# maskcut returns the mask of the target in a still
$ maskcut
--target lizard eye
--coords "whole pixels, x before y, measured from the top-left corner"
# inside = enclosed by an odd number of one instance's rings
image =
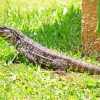
[[[16,40],[19,40],[20,39],[18,35],[16,38]]]

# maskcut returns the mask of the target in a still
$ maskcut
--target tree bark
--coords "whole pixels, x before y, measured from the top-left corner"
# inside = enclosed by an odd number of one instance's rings
[[[98,0],[83,0],[82,5],[82,42],[84,54],[89,55],[96,53],[99,53],[100,51],[100,40],[98,32]]]

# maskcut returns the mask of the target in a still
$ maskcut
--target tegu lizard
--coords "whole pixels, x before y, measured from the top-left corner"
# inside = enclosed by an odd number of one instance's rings
[[[79,72],[83,72],[87,71],[91,74],[100,74],[100,67],[94,66],[95,65],[85,63],[75,59],[68,56],[66,56],[51,50],[34,41],[23,34],[19,31],[15,29],[8,27],[7,27],[3,26],[5,27],[0,27],[0,37],[2,37],[7,41],[13,45],[18,51],[19,52],[27,57],[29,60],[30,61],[35,64],[39,64],[43,66],[46,66],[47,68],[51,68],[56,71],[66,71],[70,68],[71,70]]]

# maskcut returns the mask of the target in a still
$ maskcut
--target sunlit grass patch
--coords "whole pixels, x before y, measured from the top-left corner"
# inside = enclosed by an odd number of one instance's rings
[[[56,74],[55,75],[53,71],[42,70],[38,65],[37,67],[30,64],[28,67],[26,64],[21,64],[19,65],[13,65],[8,67],[6,66],[1,66],[0,75],[0,91],[3,91],[1,92],[0,93],[0,98],[3,99],[25,99],[26,97],[30,99],[40,100],[45,99],[53,99],[51,100],[59,99],[63,100],[67,98],[67,99],[76,98],[76,100],[82,100],[83,98],[87,99],[90,98],[92,99],[99,98],[100,86],[100,80],[98,76],[93,76],[93,77],[86,75],[88,74],[69,73],[65,75],[67,76],[60,76]],[[6,96],[5,94],[6,92]]]
[[[8,7],[11,8],[15,9],[16,8],[20,8],[22,10],[26,10],[37,9],[35,8],[40,9],[44,7],[45,8],[52,6],[55,6],[56,7],[60,5],[67,6],[72,5],[72,4],[76,6],[81,6],[81,0],[37,0],[39,1],[33,0],[4,0],[0,1],[0,2],[2,5],[1,4],[0,8],[4,9]]]

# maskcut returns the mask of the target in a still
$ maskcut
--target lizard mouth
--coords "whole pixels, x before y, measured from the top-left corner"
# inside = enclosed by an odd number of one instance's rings
[[[0,28],[0,35],[1,35],[6,32],[6,31],[2,29],[2,31]]]
[[[0,33],[4,33],[4,27],[1,27],[0,25]]]
[[[3,26],[0,26],[0,34],[3,33],[7,33],[11,31],[5,26],[1,27]]]
[[[0,26],[0,30],[1,34],[3,32],[10,32],[11,30],[9,27],[5,26]]]
[[[2,29],[1,31],[0,29],[0,33],[3,33]]]

